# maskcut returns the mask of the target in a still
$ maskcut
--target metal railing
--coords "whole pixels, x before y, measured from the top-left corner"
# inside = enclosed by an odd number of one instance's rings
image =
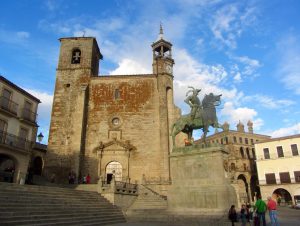
[[[8,147],[13,148],[21,149],[27,151],[29,151],[30,150],[32,146],[32,142],[28,141],[25,139],[21,137],[16,136],[0,130],[0,145],[4,145]]]
[[[22,111],[21,116],[22,118],[31,122],[36,122],[37,114],[29,109],[23,108]]]
[[[1,108],[14,114],[17,115],[18,105],[18,104],[3,96],[1,96],[0,99],[0,108]]]

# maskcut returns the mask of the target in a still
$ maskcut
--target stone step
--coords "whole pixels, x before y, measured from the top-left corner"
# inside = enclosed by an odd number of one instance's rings
[[[70,218],[66,217],[67,218],[53,219],[37,219],[39,220],[29,219],[13,220],[13,219],[9,221],[2,221],[1,224],[4,225],[8,226],[12,225],[16,226],[16,225],[20,226],[25,225],[40,225],[38,226],[47,225],[82,225],[84,224],[89,225],[89,223],[95,224],[96,223],[99,225],[104,225],[118,223],[126,222],[125,218],[123,216],[121,217],[111,217],[99,216],[91,218],[90,218],[83,216],[77,216],[79,217],[74,217]]]
[[[50,213],[41,214],[37,214],[35,213],[31,215],[27,215],[13,216],[14,217],[8,216],[1,216],[0,218],[0,222],[7,222],[24,220],[25,218],[28,220],[38,220],[47,219],[47,222],[49,219],[53,219],[70,218],[85,217],[90,218],[97,217],[101,216],[106,218],[113,217],[123,217],[123,215],[119,212],[105,212],[107,213],[99,212],[93,212],[91,213],[87,212],[83,214],[82,212],[78,213],[79,212],[69,213],[54,213],[50,212]]]
[[[33,211],[28,210],[20,211],[16,212],[12,210],[1,210],[0,213],[0,217],[12,217],[25,216],[38,215],[53,214],[57,215],[66,214],[71,214],[76,213],[77,215],[79,211],[80,214],[104,214],[108,213],[121,214],[121,211],[118,209],[110,209],[104,208],[106,209],[99,210],[99,208],[92,208],[87,210],[86,208],[78,209],[64,209],[63,211],[56,208],[55,209],[49,210],[41,210],[41,209]]]
[[[65,196],[77,194],[79,197],[90,196],[95,196],[99,193],[95,192],[80,191],[68,189],[67,191],[62,191],[64,190],[58,191],[54,190],[54,191],[49,190],[35,189],[23,189],[13,188],[15,189],[9,188],[4,188],[0,186],[0,192],[3,193],[9,193],[17,192],[21,194],[26,193],[42,194],[55,195],[67,195]]]
[[[126,220],[121,210],[107,201],[103,196],[95,192],[78,191],[67,188],[59,188],[38,186],[26,185],[6,184],[0,183],[0,225],[55,225],[103,225],[126,222]]]
[[[1,197],[0,195],[0,202],[10,202],[17,203],[29,201],[32,203],[40,203],[41,201],[45,203],[51,202],[52,203],[60,202],[59,203],[65,202],[67,203],[71,202],[75,202],[82,203],[90,201],[96,201],[103,204],[109,204],[109,203],[106,199],[102,197],[88,198],[82,198],[72,197],[68,199],[60,197],[50,197],[30,196],[21,196],[15,195],[17,196],[8,195],[10,196]]]

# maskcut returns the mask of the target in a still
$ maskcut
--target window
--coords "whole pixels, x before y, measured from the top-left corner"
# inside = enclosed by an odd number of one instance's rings
[[[228,141],[228,137],[225,137],[225,141],[227,145],[229,142]]]
[[[245,158],[245,156],[243,148],[241,146],[240,151],[240,153],[242,158]]]
[[[6,134],[5,134],[7,127],[7,122],[3,120],[0,119],[0,143],[5,143],[5,138]]]
[[[264,148],[263,150],[264,154],[264,158],[266,159],[270,159],[270,155],[269,150],[268,148]]]
[[[248,138],[245,138],[245,144],[248,144]]]
[[[222,145],[223,143],[223,138],[220,139],[221,143]]]
[[[297,144],[293,144],[291,145],[292,155],[295,156],[299,155],[298,151]]]
[[[237,138],[235,136],[233,137],[234,143],[237,143]]]
[[[20,130],[19,134],[20,138],[24,139],[25,140],[29,139],[28,138],[28,130],[24,128],[20,128]]]
[[[250,158],[250,153],[248,148],[246,148],[246,150],[247,158],[250,159],[251,157]]]
[[[283,183],[291,183],[291,181],[290,177],[289,172],[280,172],[279,174],[280,178],[280,182]]]
[[[300,182],[300,171],[294,171],[295,181],[296,182]]]
[[[247,167],[246,163],[243,163],[244,171],[247,171]]]
[[[270,174],[265,174],[266,182],[266,184],[276,184],[276,182],[275,173],[268,173]]]
[[[5,132],[7,127],[7,122],[1,119],[0,120],[0,132],[3,131]]]
[[[32,118],[32,103],[31,103],[27,101],[25,101],[24,106],[23,113],[23,117],[29,120],[33,119]]]
[[[2,95],[1,106],[1,107],[5,109],[9,109],[10,100],[12,95],[12,92],[6,89],[3,89]]]
[[[120,93],[119,89],[115,89],[114,96],[115,100],[121,99],[120,98]]]
[[[251,143],[253,146],[254,142],[253,139],[251,139]]]
[[[72,53],[72,57],[71,62],[73,64],[80,64],[81,55],[81,51],[78,49],[74,49]]]
[[[282,146],[277,146],[277,151],[278,157],[284,157]]]
[[[239,142],[242,143],[243,143],[243,141],[241,137],[239,137]]]
[[[256,159],[255,150],[256,149],[252,148],[252,155],[253,159]]]

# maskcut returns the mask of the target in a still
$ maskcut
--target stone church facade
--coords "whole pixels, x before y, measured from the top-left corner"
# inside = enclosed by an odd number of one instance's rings
[[[170,132],[175,116],[179,116],[179,109],[173,104],[173,73],[172,44],[164,39],[161,28],[160,36],[158,40],[152,44],[153,58],[153,74],[104,76],[98,76],[99,70],[99,60],[103,58],[95,38],[89,37],[82,37],[60,38],[61,45],[58,65],[48,145],[48,151],[44,169],[45,176],[57,182],[67,182],[68,175],[72,170],[77,175],[79,180],[84,176],[90,174],[92,183],[97,183],[98,179],[109,181],[114,177],[116,181],[139,183],[143,181],[163,183],[167,184],[171,181],[169,155],[172,149],[172,142],[170,138]]]

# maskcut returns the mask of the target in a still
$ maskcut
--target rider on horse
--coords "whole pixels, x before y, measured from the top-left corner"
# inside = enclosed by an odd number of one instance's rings
[[[186,94],[186,96],[188,96],[184,101],[191,107],[191,120],[194,120],[197,110],[202,108],[201,102],[199,98],[198,99],[198,95],[201,90],[202,89],[196,89],[193,87],[188,87],[192,89],[193,90],[189,90]],[[189,96],[188,95],[191,91],[192,93],[193,94]]]

